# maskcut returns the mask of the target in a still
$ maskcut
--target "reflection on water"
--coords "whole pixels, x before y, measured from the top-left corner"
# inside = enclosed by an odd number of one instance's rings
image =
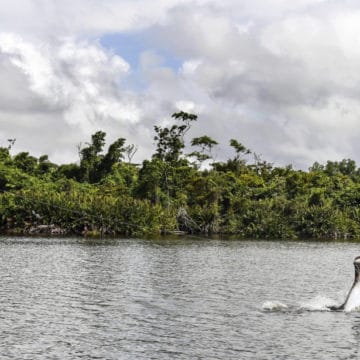
[[[360,313],[316,311],[326,301],[341,303],[353,280],[353,258],[360,253],[359,245],[353,244],[291,242],[255,242],[188,239],[184,238],[165,240],[110,240],[1,238],[0,243],[0,329],[1,359],[255,359],[320,359],[357,358],[360,341]]]

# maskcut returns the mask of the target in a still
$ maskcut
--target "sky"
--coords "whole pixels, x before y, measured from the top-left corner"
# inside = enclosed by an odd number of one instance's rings
[[[154,152],[154,125],[168,126],[171,121],[171,114],[181,110],[197,114],[199,118],[191,131],[190,137],[209,135],[220,143],[214,154],[218,162],[234,156],[228,140],[235,138],[267,161],[277,166],[293,164],[295,168],[306,169],[316,161],[321,163],[349,158],[360,161],[360,3],[352,0],[73,0],[0,0],[0,146],[7,146],[7,140],[17,138],[12,152],[28,151],[36,157],[46,153],[52,161],[60,164],[79,161],[78,148],[90,140],[91,134],[99,130],[107,132],[108,144],[121,136],[139,147],[134,160],[140,162]]]

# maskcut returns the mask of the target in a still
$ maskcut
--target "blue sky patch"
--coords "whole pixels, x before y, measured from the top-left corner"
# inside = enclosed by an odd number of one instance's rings
[[[152,44],[151,39],[143,32],[141,33],[121,33],[107,34],[100,38],[100,42],[103,47],[114,50],[113,51],[118,55],[125,59],[130,65],[133,70],[138,69],[140,56],[143,51],[153,51],[163,59],[163,66],[168,67],[176,71],[181,67],[183,60],[171,53],[166,49],[162,49],[157,47]]]
[[[123,85],[128,89],[137,92],[141,92],[146,91],[148,84],[142,73],[139,65],[141,54],[146,51],[151,51],[160,57],[162,61],[161,66],[170,68],[176,73],[184,61],[169,52],[168,50],[154,46],[154,44],[149,35],[143,32],[139,32],[137,33],[119,33],[107,34],[100,38],[100,45],[111,50],[116,54],[120,56],[131,65],[131,71],[128,77],[122,80]]]

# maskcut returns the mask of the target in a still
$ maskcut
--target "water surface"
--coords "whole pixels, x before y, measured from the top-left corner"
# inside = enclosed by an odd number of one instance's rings
[[[325,303],[341,303],[353,280],[353,258],[360,254],[360,245],[348,243],[268,242],[205,240],[185,238],[162,240],[146,240],[130,239],[104,240],[28,238],[0,238],[0,359],[352,359],[359,358],[360,336],[360,313],[325,312]],[[277,302],[288,307],[275,307]]]

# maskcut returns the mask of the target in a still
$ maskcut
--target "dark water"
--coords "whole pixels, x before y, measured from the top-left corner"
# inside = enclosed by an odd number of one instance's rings
[[[320,311],[326,302],[340,302],[351,284],[353,274],[352,259],[360,253],[360,245],[334,243],[221,241],[188,239],[158,240],[133,240],[88,241],[80,239],[18,239],[0,238],[0,359],[355,359],[360,358],[360,313],[349,313]],[[278,301],[288,306],[276,306]]]

